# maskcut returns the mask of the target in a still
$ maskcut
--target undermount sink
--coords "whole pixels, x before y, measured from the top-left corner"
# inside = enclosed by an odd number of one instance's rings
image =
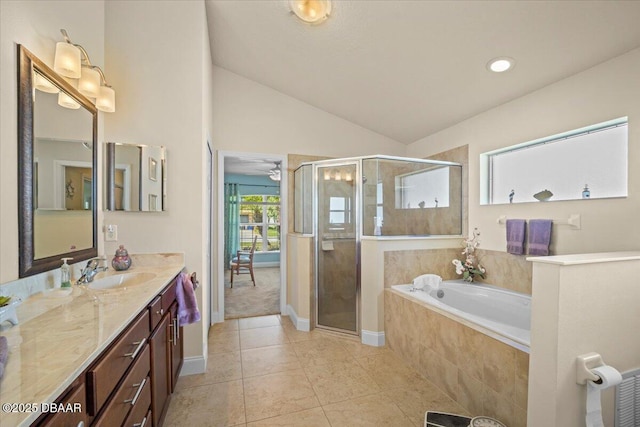
[[[88,284],[88,288],[94,290],[114,290],[121,289],[146,283],[149,280],[155,277],[155,274],[147,272],[139,273],[132,273],[118,274],[97,279]]]

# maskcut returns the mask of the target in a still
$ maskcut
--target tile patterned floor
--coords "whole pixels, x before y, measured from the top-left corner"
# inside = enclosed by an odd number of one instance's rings
[[[423,426],[425,410],[433,410],[452,413],[466,414],[465,410],[393,354],[390,350],[362,345],[358,340],[319,331],[305,332],[297,331],[287,316],[276,315],[228,320],[211,328],[209,339],[209,359],[206,373],[180,378],[165,419],[164,426],[248,426],[354,427],[359,426]]]

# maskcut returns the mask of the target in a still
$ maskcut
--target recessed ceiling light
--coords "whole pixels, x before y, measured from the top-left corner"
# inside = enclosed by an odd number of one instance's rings
[[[290,0],[289,2],[291,10],[301,20],[308,23],[317,23],[321,22],[327,18],[331,12],[331,0]]]
[[[515,64],[515,59],[508,57],[500,57],[490,60],[487,64],[487,69],[493,72],[499,73],[507,71],[513,68]]]

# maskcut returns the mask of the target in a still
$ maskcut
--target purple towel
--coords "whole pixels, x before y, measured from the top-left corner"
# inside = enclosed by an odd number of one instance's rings
[[[506,229],[507,251],[508,253],[516,255],[520,255],[524,254],[524,244],[526,231],[526,221],[522,219],[508,219],[506,222]]]
[[[199,321],[201,317],[197,306],[197,302],[194,290],[194,287],[188,274],[183,272],[178,277],[176,291],[176,296],[178,304],[178,317],[179,325],[181,326]]]
[[[550,254],[549,248],[551,239],[552,224],[552,220],[536,219],[538,220],[529,220],[529,227],[528,250],[529,255],[538,255],[545,256]]]

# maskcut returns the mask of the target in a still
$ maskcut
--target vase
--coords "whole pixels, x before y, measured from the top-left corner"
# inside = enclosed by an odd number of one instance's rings
[[[117,271],[123,271],[128,269],[131,265],[132,261],[129,256],[128,252],[122,244],[116,251],[114,258],[112,260],[112,267]]]

